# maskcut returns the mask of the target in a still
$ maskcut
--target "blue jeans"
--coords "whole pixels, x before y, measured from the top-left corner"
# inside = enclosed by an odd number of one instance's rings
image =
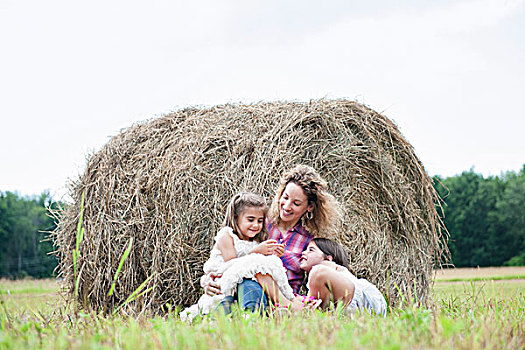
[[[231,313],[231,304],[233,304],[236,297],[243,310],[254,312],[257,311],[263,312],[267,306],[267,298],[260,284],[250,279],[245,278],[237,287],[237,294],[234,296],[226,296],[219,307],[223,308],[225,314]]]

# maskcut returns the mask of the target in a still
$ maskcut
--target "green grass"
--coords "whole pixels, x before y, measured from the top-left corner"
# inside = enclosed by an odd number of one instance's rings
[[[400,349],[413,348],[436,349],[448,348],[467,349],[525,349],[525,281],[457,282],[453,283],[436,282],[432,296],[434,301],[430,307],[425,308],[414,305],[401,309],[393,309],[384,319],[357,314],[351,317],[334,313],[315,312],[276,319],[251,315],[238,315],[200,320],[192,324],[182,323],[174,313],[161,317],[126,318],[120,314],[108,317],[103,317],[94,313],[74,313],[65,306],[58,306],[61,300],[44,285],[33,292],[34,282],[28,281],[29,285],[24,287],[22,283],[12,287],[11,282],[2,281],[0,297],[0,349],[40,348],[45,349],[145,349],[176,348],[193,349],[216,348],[238,349],[255,348],[304,349],[317,348]],[[20,305],[19,300],[25,300],[25,306]],[[17,292],[3,293],[8,290]]]
[[[465,297],[474,293],[482,291],[486,295],[490,295],[499,298],[505,298],[512,297],[520,293],[525,293],[525,280],[491,280],[489,281],[480,281],[456,282],[452,283],[448,282],[435,282],[433,289],[433,295],[442,299],[451,295]]]
[[[459,282],[480,281],[491,281],[508,280],[521,279],[525,279],[525,275],[508,275],[504,276],[499,276],[481,277],[459,278],[441,278],[436,281],[443,282]]]
[[[0,280],[0,294],[23,294],[54,293],[58,290],[58,286],[57,282],[53,279],[43,279],[39,280],[29,279],[24,280],[17,280],[13,281],[9,280]]]

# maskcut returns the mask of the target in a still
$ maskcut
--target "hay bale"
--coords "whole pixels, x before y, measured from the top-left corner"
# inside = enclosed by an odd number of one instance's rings
[[[74,289],[72,253],[75,243],[81,192],[86,192],[84,217],[85,237],[81,245],[79,299],[81,306],[102,310],[119,305],[149,276],[153,276],[147,286],[154,288],[133,304],[133,309],[159,312],[164,304],[187,305],[194,303],[200,294],[199,280],[215,234],[220,227],[225,207],[232,195],[241,190],[255,191],[271,200],[281,174],[298,163],[312,165],[328,181],[330,190],[346,210],[340,232],[326,233],[345,245],[351,258],[351,266],[357,274],[371,280],[393,303],[399,299],[398,289],[423,301],[427,298],[434,264],[444,251],[442,226],[435,209],[438,198],[431,181],[411,146],[388,118],[358,103],[345,100],[332,101],[321,99],[307,103],[281,102],[240,105],[229,104],[210,108],[188,108],[132,126],[111,139],[101,150],[89,158],[85,172],[71,187],[71,195],[75,202],[61,214],[55,238],[60,258],[60,275],[66,280],[71,296]],[[119,261],[131,237],[135,239],[131,253],[125,263],[112,296],[107,296]]]

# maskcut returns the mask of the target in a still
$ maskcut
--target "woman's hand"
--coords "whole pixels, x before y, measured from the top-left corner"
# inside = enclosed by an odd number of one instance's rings
[[[277,241],[272,239],[267,240],[262,242],[252,250],[252,253],[257,253],[265,255],[276,255],[280,258],[284,253],[284,245],[282,244],[277,243]]]
[[[213,296],[221,293],[221,289],[219,284],[214,280],[222,276],[222,273],[217,273],[211,272],[210,274],[202,276],[201,279],[201,285],[204,289],[205,293],[210,296]]]

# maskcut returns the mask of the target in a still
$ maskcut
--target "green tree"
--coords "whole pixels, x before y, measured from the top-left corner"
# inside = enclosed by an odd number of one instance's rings
[[[491,177],[484,179],[482,175],[476,173],[472,170],[446,179],[437,178],[441,183],[437,181],[436,189],[445,202],[443,220],[450,234],[449,245],[453,264],[459,267],[468,266],[489,266],[494,264],[492,257],[493,252],[490,244],[492,240],[491,236],[494,231],[495,222],[488,213],[493,212],[504,187],[500,179],[496,177]]]
[[[7,253],[6,246],[9,236],[9,232],[8,209],[2,193],[0,193],[0,276],[7,276],[7,266],[4,262],[6,261],[7,257]]]
[[[512,173],[505,174],[506,186],[500,199],[496,205],[496,210],[494,216],[497,218],[498,226],[497,234],[494,238],[494,246],[496,247],[494,254],[497,263],[501,264],[515,257],[525,254],[525,165],[518,174]]]
[[[446,178],[436,177],[435,185],[436,189],[445,202],[443,206],[443,220],[450,234],[450,238],[448,243],[452,258],[452,263],[458,267],[469,266],[499,266],[515,257],[512,263],[519,263],[525,256],[525,166],[519,173],[511,172],[499,177],[492,177],[485,178],[471,170],[458,175]]]
[[[57,263],[56,259],[48,254],[52,249],[52,244],[44,239],[49,235],[45,232],[54,229],[55,225],[53,221],[47,214],[46,206],[55,205],[49,193],[45,192],[39,196],[29,197],[20,197],[17,193],[8,192],[0,193],[0,275],[10,277],[21,277],[25,276],[42,277],[47,277],[52,275],[53,270]]]

